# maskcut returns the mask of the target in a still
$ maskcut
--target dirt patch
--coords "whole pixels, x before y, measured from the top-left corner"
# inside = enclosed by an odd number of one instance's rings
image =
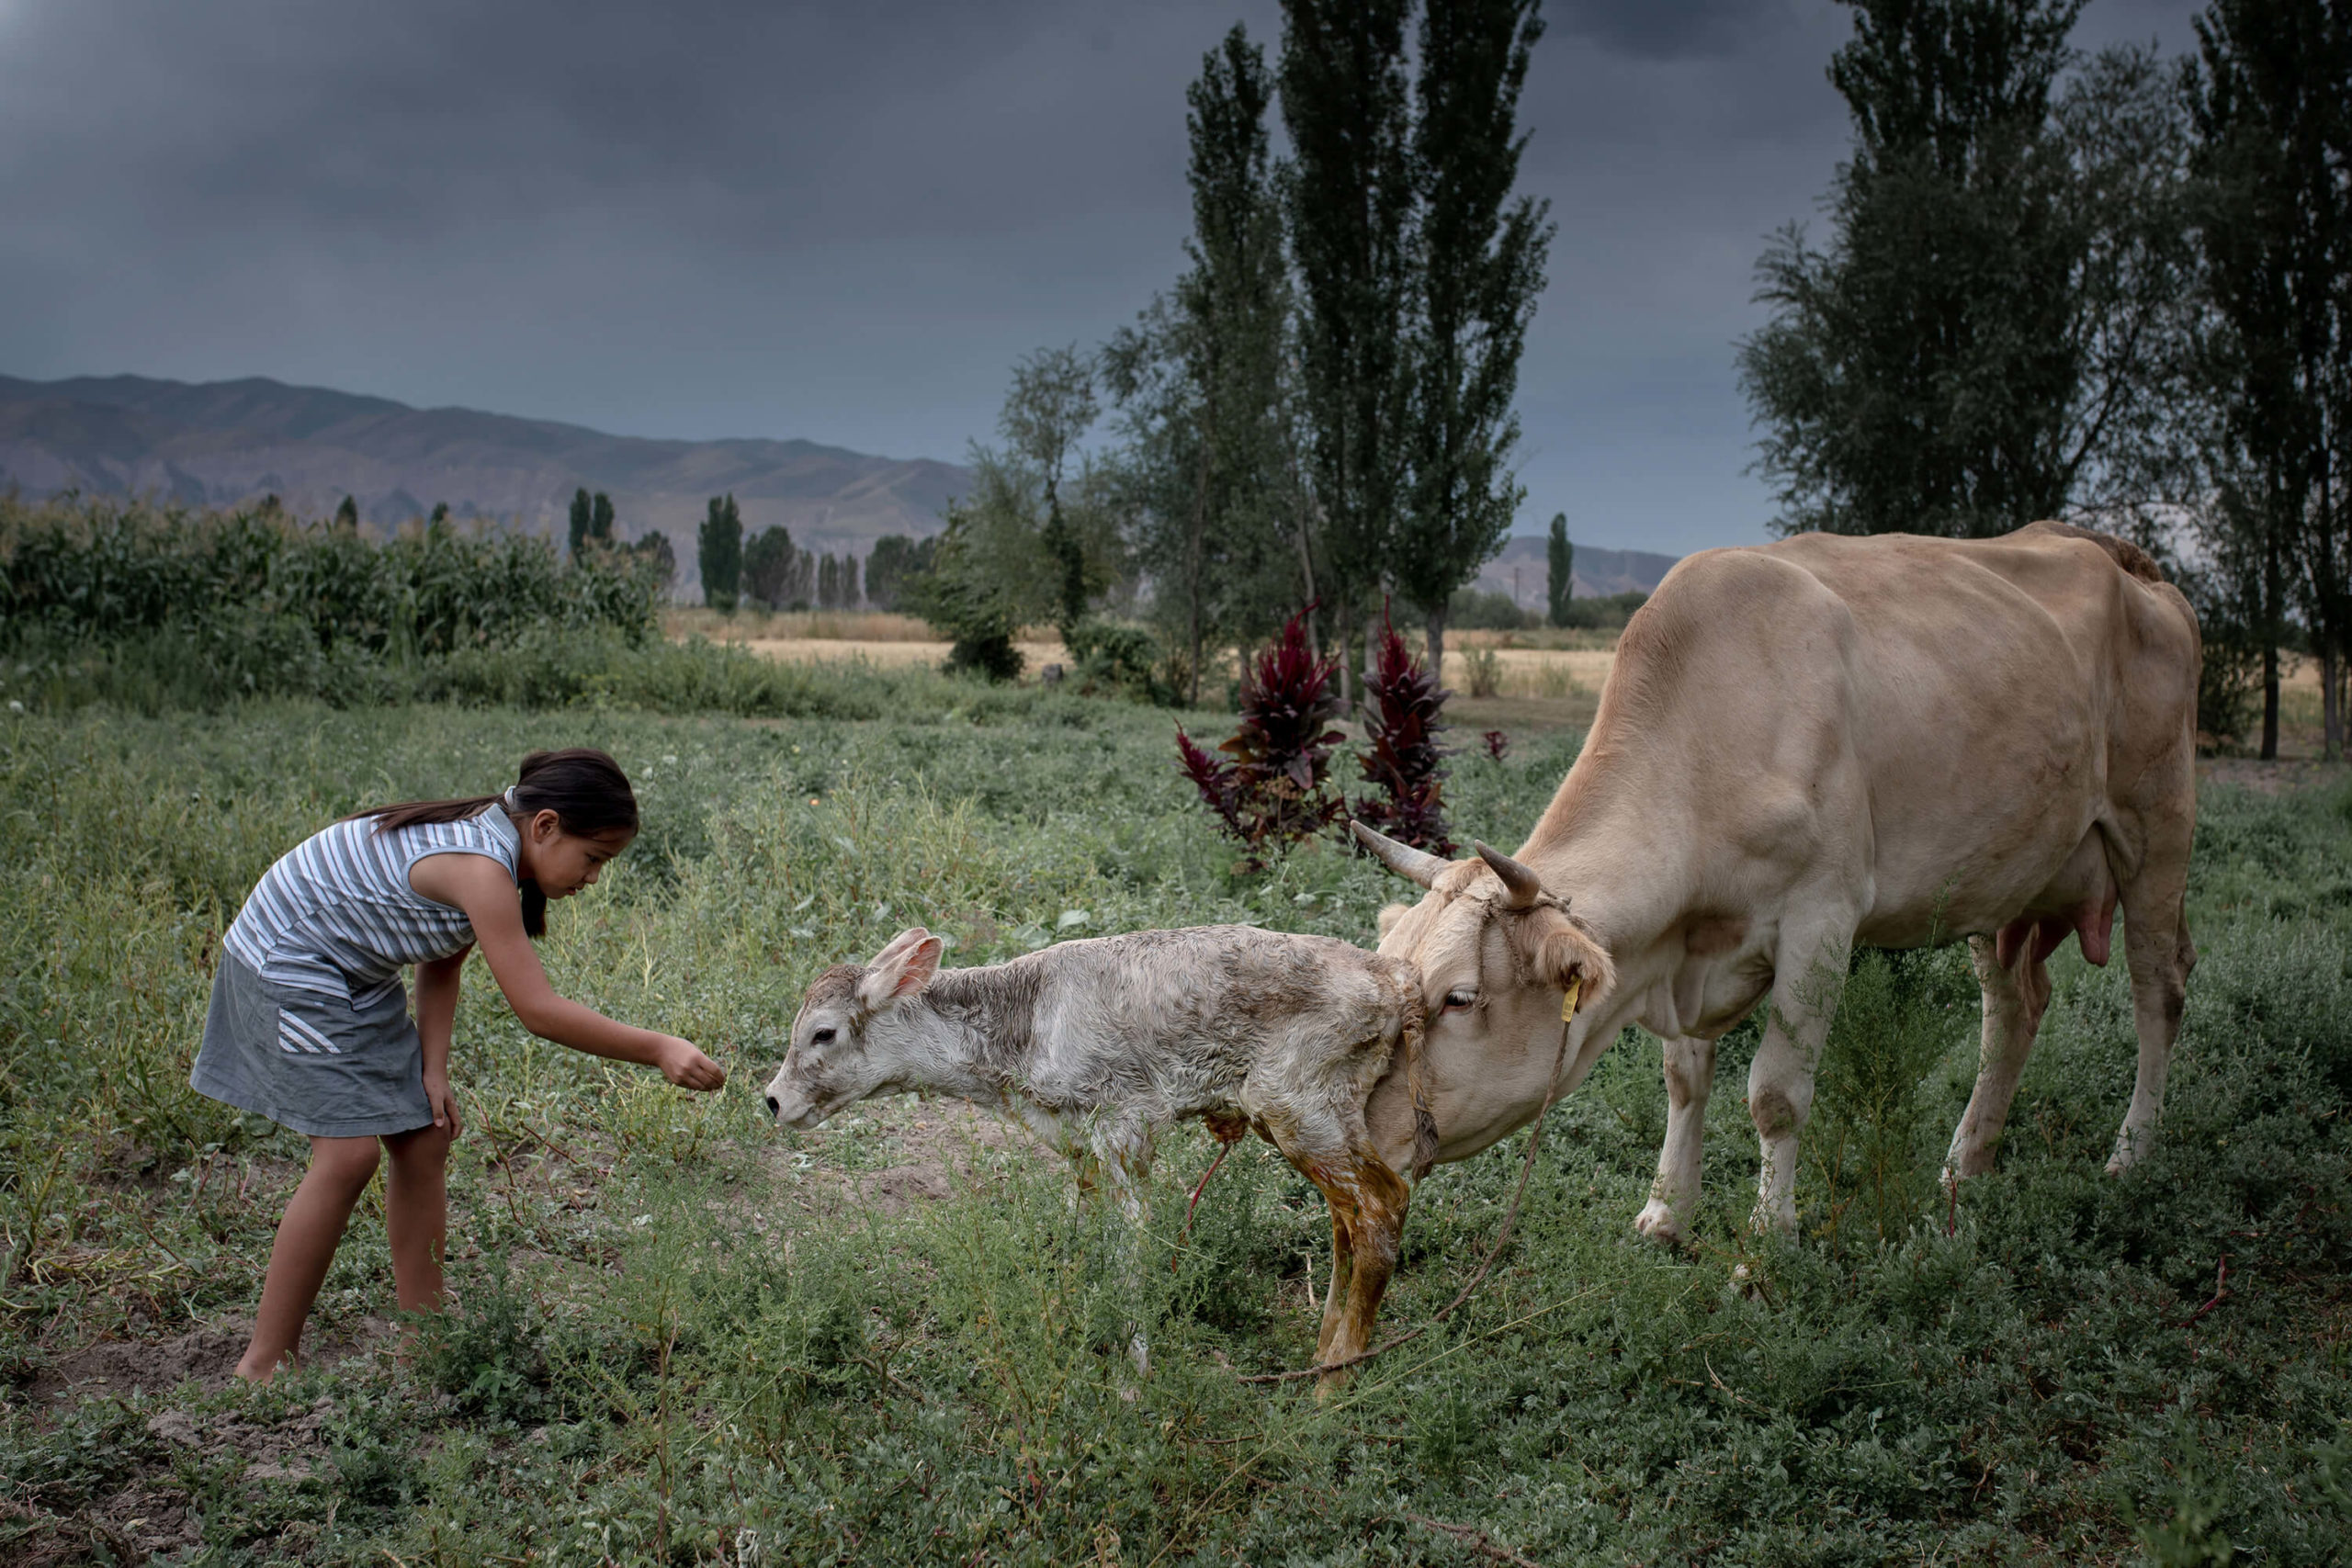
[[[976,1166],[1000,1156],[1052,1160],[1056,1157],[1023,1130],[964,1101],[900,1100],[860,1105],[802,1140],[797,1150],[778,1143],[759,1162],[778,1189],[809,1211],[834,1212],[848,1206],[874,1207],[891,1214],[952,1196],[959,1178],[976,1176]]]
[[[62,1401],[164,1394],[191,1381],[207,1390],[226,1387],[250,1338],[251,1323],[232,1318],[161,1340],[108,1340],[64,1355],[32,1377],[23,1393],[35,1411]],[[314,1326],[305,1337],[305,1356],[311,1364],[330,1366],[370,1352],[394,1337],[394,1325],[384,1319],[368,1315],[322,1332]]]

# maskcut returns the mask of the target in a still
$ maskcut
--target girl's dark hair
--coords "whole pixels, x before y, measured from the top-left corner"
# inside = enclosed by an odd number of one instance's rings
[[[520,762],[509,818],[526,821],[543,809],[556,812],[562,831],[580,837],[616,832],[635,833],[640,826],[637,804],[627,776],[609,754],[591,747],[530,752]],[[508,795],[401,803],[360,811],[345,819],[373,818],[377,833],[416,825],[447,823],[471,818],[492,807],[507,809]],[[545,934],[546,897],[533,881],[521,883],[522,914],[526,933],[535,939]]]

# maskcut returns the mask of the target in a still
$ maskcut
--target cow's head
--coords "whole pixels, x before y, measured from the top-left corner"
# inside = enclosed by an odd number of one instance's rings
[[[839,964],[826,970],[810,985],[793,1023],[786,1058],[765,1090],[766,1104],[780,1126],[812,1127],[847,1105],[899,1084],[911,1062],[888,1041],[875,1039],[874,1023],[925,989],[937,971],[944,943],[919,926],[899,933],[868,964]]]
[[[1580,986],[1580,1010],[1600,1001],[1614,985],[1614,972],[1608,953],[1573,919],[1566,900],[1546,891],[1532,868],[1479,842],[1475,858],[1454,863],[1406,846],[1358,823],[1351,825],[1357,840],[1388,869],[1426,889],[1419,904],[1388,906],[1379,916],[1380,953],[1411,962],[1419,972],[1428,1010],[1428,1037],[1432,1056],[1495,1047],[1521,1053],[1534,1041],[1557,1039],[1563,994],[1572,982]]]

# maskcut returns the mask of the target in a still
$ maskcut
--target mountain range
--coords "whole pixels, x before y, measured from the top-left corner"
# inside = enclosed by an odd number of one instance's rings
[[[72,489],[90,495],[135,495],[193,507],[238,505],[274,493],[298,516],[325,518],[350,494],[365,522],[387,530],[447,502],[452,513],[560,536],[576,488],[609,493],[625,539],[660,528],[678,554],[682,588],[695,582],[695,532],[711,495],[733,493],[748,533],[782,524],[804,548],[864,555],[882,535],[928,536],[940,530],[946,502],[971,489],[970,469],[933,459],[892,459],[795,439],[663,440],[607,434],[582,426],[455,408],[418,409],[386,399],[255,378],[195,384],[128,375],[35,381],[0,376],[0,489],[37,499]],[[1654,589],[1675,557],[1579,546],[1574,558],[1577,592],[1587,595]],[[1476,585],[1536,609],[1544,603],[1545,542],[1541,536],[1517,536],[1481,570]]]
[[[36,499],[71,489],[88,494],[132,494],[190,506],[228,506],[274,493],[298,516],[327,517],[348,493],[367,523],[390,528],[446,502],[456,516],[490,518],[531,532],[563,531],[575,488],[610,493],[625,538],[660,528],[673,543],[689,582],[695,532],[711,495],[733,493],[748,531],[783,524],[805,547],[864,554],[876,536],[937,533],[946,502],[970,489],[968,469],[931,459],[888,459],[801,440],[662,440],[611,435],[577,425],[453,408],[417,409],[389,400],[256,378],[198,384],[122,376],[38,382],[0,376],[0,486]]]

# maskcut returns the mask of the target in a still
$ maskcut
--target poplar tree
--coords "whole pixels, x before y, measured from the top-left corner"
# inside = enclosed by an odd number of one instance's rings
[[[588,528],[588,537],[600,544],[610,544],[615,536],[616,514],[614,505],[608,494],[599,491],[593,497],[591,517]]]
[[[2215,504],[2207,512],[2208,552],[2224,581],[2225,622],[2211,632],[2245,635],[2261,649],[2262,757],[2278,753],[2280,652],[2291,610],[2300,600],[2322,665],[2324,745],[2330,756],[2342,754],[2341,660],[2352,626],[2352,540],[2347,540],[2344,465],[2352,458],[2352,8],[2338,0],[2217,0],[2195,22],[2200,50],[2189,89],[2202,220],[2199,226],[2207,295],[2222,329],[2212,339]]]
[[[723,613],[731,613],[736,606],[740,592],[742,554],[742,528],[737,505],[731,494],[708,499],[706,517],[698,530],[697,547],[700,573],[706,604]]]
[[[1441,681],[1448,601],[1500,549],[1524,492],[1508,464],[1521,431],[1514,403],[1524,337],[1543,286],[1550,238],[1547,203],[1512,194],[1526,138],[1517,128],[1516,110],[1532,46],[1544,31],[1535,0],[1426,0],[1421,18],[1410,167],[1417,201],[1411,255],[1417,325],[1406,456],[1412,477],[1392,562],[1396,585],[1407,599],[1425,607],[1430,673]]]
[[[1833,56],[1828,76],[1849,107],[1855,144],[1832,186],[1829,249],[1814,252],[1792,225],[1758,261],[1759,299],[1774,306],[1773,321],[1740,347],[1739,376],[1763,431],[1760,466],[1780,492],[1781,530],[1996,535],[2061,510],[2068,489],[2053,460],[2072,363],[2061,166],[2046,133],[2052,85],[2067,59],[2065,39],[2085,0],[1851,0],[1854,37]]]
[[[592,518],[592,505],[589,494],[584,488],[578,488],[569,507],[568,558],[576,563],[580,559],[583,544],[589,536]]]
[[[1123,472],[1138,518],[1138,554],[1155,583],[1155,603],[1164,626],[1187,650],[1191,701],[1196,705],[1207,647],[1268,635],[1317,593],[1312,525],[1297,477],[1285,363],[1291,300],[1279,190],[1267,125],[1274,85],[1261,51],[1238,24],[1204,60],[1201,74],[1187,89],[1188,166],[1194,228],[1184,247],[1190,265],[1170,296],[1159,299],[1105,350],[1102,375],[1133,437]]]
[[[1404,36],[1409,0],[1283,0],[1284,33],[1278,74],[1282,111],[1295,159],[1286,186],[1291,251],[1299,299],[1296,335],[1307,479],[1319,513],[1318,539],[1340,629],[1343,689],[1348,679],[1346,639],[1359,613],[1369,617],[1390,580],[1408,468],[1408,422],[1414,373],[1410,349],[1415,295],[1408,243],[1415,196]]]
[[[1569,602],[1573,594],[1573,546],[1567,536],[1565,513],[1560,512],[1552,519],[1547,538],[1547,620],[1555,627],[1566,627],[1569,623]]]

